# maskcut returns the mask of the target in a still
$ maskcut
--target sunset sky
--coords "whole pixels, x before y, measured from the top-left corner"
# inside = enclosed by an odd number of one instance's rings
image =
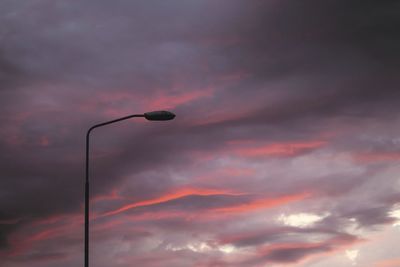
[[[151,122],[138,118],[97,129],[93,132],[91,144],[91,266],[102,267],[271,267],[279,266],[302,267],[399,267],[400,260],[400,2],[393,0],[156,0],[152,1],[112,0],[0,0],[0,267],[60,267],[83,266],[83,215],[85,132],[94,124],[128,115],[155,110],[170,110],[176,114],[175,121]]]

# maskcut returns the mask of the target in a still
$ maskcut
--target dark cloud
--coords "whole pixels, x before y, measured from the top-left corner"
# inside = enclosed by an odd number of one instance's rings
[[[275,227],[267,228],[265,227],[259,231],[255,230],[252,232],[248,232],[241,235],[240,234],[230,233],[220,237],[220,242],[222,243],[235,245],[237,247],[257,247],[262,246],[268,244],[280,243],[290,241],[295,241],[304,237],[312,235],[318,235],[322,236],[326,238],[339,236],[343,235],[343,233],[333,230],[335,228],[321,227],[315,227],[302,228],[296,227]]]
[[[21,70],[10,61],[8,59],[4,58],[3,52],[0,51],[0,83],[2,90],[3,91],[10,90],[18,81],[20,79],[24,77],[23,71]]]
[[[260,252],[261,256],[258,258],[252,259],[245,263],[250,266],[255,264],[270,263],[295,263],[309,256],[326,252],[329,252],[336,249],[341,246],[350,244],[358,240],[356,237],[349,235],[344,234],[334,238],[328,242],[310,243],[285,243],[276,245],[272,245],[270,248],[266,247],[265,252]]]
[[[28,256],[24,258],[19,260],[20,262],[31,263],[40,262],[44,263],[48,261],[52,261],[63,260],[66,256],[66,254],[60,253],[39,253],[37,254],[33,254]]]
[[[17,1],[5,0],[0,5],[0,119],[3,125],[0,130],[0,246],[5,252],[15,249],[14,236],[33,234],[37,221],[60,216],[74,216],[82,211],[84,143],[85,131],[93,124],[133,112],[140,112],[155,108],[170,109],[177,113],[176,121],[165,123],[122,123],[117,127],[106,127],[94,132],[92,138],[92,195],[106,200],[94,203],[94,211],[112,210],[125,204],[156,199],[174,192],[177,188],[208,187],[257,194],[261,200],[312,191],[311,206],[320,212],[329,211],[332,215],[321,223],[333,233],[339,233],[350,218],[355,218],[361,227],[389,224],[388,212],[398,202],[395,169],[398,150],[398,105],[400,26],[399,5],[397,1],[275,1],[160,1],[150,2],[128,1]],[[247,196],[207,195],[191,194],[126,212],[123,216],[172,211],[200,213],[223,207],[246,205],[255,200]],[[162,228],[195,232],[199,236],[182,238],[182,246],[202,235],[223,235],[227,229],[218,229],[210,222],[199,225],[179,217],[162,219],[142,226],[145,234],[131,237],[146,241],[152,238],[166,238]],[[233,153],[235,147],[229,142],[253,140],[259,148],[267,144],[324,141],[323,145],[284,157],[276,156],[280,151],[255,159]],[[335,250],[330,243],[317,245],[285,247],[268,250],[259,260],[266,262],[295,262],[307,256]],[[247,246],[253,248],[266,242],[278,242],[285,233],[318,235],[319,231],[284,228],[253,236],[245,226],[237,227],[235,220],[227,215],[225,225],[248,236],[235,243],[238,247]],[[145,255],[138,261],[149,266],[160,266],[165,259],[172,266],[189,266],[200,261],[194,252],[179,252],[188,259],[182,263],[161,251],[155,260]],[[53,266],[65,255],[60,252],[29,252],[9,259],[16,267],[30,259]],[[223,175],[206,173],[231,164],[256,169],[252,175]],[[214,255],[204,259],[204,266],[232,266]],[[76,255],[77,239],[70,241],[68,255]],[[112,223],[118,216],[97,221],[97,225]],[[115,241],[111,235],[105,234],[102,245]],[[338,206],[324,205],[327,197]],[[116,191],[113,201],[106,198]],[[49,248],[52,241],[43,241]],[[248,225],[255,218],[250,215]]]
[[[288,263],[292,262],[296,262],[301,259],[307,255],[317,253],[325,252],[329,249],[324,246],[307,247],[303,247],[299,246],[300,247],[287,248],[277,249],[273,250],[267,254],[264,258],[267,262],[284,262]]]
[[[378,225],[385,224],[394,223],[395,219],[388,216],[390,209],[389,207],[382,206],[380,207],[372,207],[363,209],[359,209],[356,211],[345,215],[349,218],[355,218],[361,227],[370,227]]]
[[[17,229],[18,225],[15,223],[11,222],[1,222],[0,225],[0,249],[3,249],[8,247],[8,236],[13,230]]]

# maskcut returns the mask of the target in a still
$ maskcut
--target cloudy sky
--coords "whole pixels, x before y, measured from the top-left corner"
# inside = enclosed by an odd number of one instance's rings
[[[93,133],[91,156],[91,265],[101,267],[116,266],[173,267],[256,267],[261,266],[328,267],[347,266],[400,267],[398,244],[400,236],[400,75],[400,2],[393,0],[264,0],[106,1],[28,0],[24,1],[2,0],[0,4],[0,218],[0,267],[66,267],[83,265],[83,204],[85,132],[91,125],[122,116],[167,108],[177,114],[176,120],[167,122],[152,122],[136,119],[98,129]]]

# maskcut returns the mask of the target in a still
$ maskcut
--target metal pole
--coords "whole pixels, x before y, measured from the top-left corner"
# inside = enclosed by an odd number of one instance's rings
[[[84,221],[84,267],[89,267],[89,148],[90,134],[93,129],[113,123],[135,117],[145,117],[144,114],[136,114],[132,115],[113,120],[98,124],[95,125],[90,128],[89,129],[86,134],[86,159],[85,170],[86,168],[85,177],[85,198]]]

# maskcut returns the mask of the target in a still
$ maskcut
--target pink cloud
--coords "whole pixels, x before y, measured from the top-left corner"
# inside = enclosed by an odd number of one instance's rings
[[[356,161],[362,163],[372,163],[376,162],[393,161],[400,161],[400,152],[366,152],[362,153],[355,153],[353,156]]]
[[[301,193],[279,197],[273,198],[267,198],[259,199],[246,203],[230,207],[219,208],[215,209],[216,212],[223,213],[228,213],[233,214],[249,212],[257,210],[271,208],[288,204],[292,202],[295,202],[303,200],[311,196],[311,193]]]
[[[137,202],[125,205],[118,209],[100,215],[100,217],[114,215],[132,209],[139,207],[154,205],[180,198],[187,196],[193,195],[208,196],[221,194],[230,195],[241,195],[227,190],[204,189],[198,188],[182,188],[170,193],[168,193],[160,197],[153,199]]]
[[[317,141],[295,142],[291,142],[275,143],[263,145],[260,146],[256,144],[249,143],[249,145],[241,145],[237,148],[233,148],[233,153],[239,156],[244,157],[252,157],[275,156],[294,156],[310,150],[317,149],[325,145],[326,141],[315,140]],[[231,142],[231,144],[237,144],[232,142]]]
[[[392,259],[388,259],[377,262],[372,266],[376,267],[396,267],[400,266],[400,258],[396,258]]]
[[[165,93],[165,91],[160,91],[153,96],[152,95],[151,99],[146,100],[146,106],[149,110],[170,109],[176,108],[178,106],[192,102],[205,97],[211,97],[214,93],[214,88],[210,87],[200,89],[184,91],[175,93],[171,92],[172,93]]]

